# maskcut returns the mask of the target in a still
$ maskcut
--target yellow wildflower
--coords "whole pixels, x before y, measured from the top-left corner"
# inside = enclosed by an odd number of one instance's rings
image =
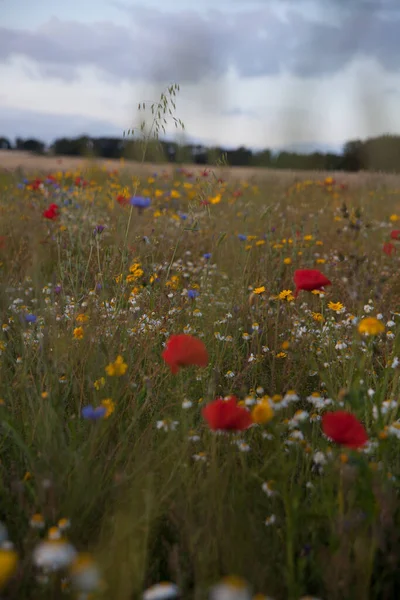
[[[254,423],[263,424],[267,423],[273,418],[274,414],[273,408],[268,400],[263,400],[253,408],[251,415]]]
[[[174,275],[166,282],[165,286],[175,290],[178,288],[179,284],[179,276],[175,275]]]
[[[280,300],[286,300],[289,302],[293,301],[294,300],[294,296],[292,291],[290,290],[284,290],[279,293],[278,298]]]
[[[261,287],[256,287],[253,291],[253,293],[258,295],[264,293],[266,290],[265,286],[259,286]]]
[[[77,315],[76,320],[79,323],[85,323],[89,320],[89,316],[87,314],[81,313]]]
[[[135,286],[135,287],[131,289],[130,296],[134,296],[140,293],[140,292],[142,288],[142,287]]]
[[[115,405],[114,401],[110,398],[106,398],[101,401],[101,406],[102,406],[106,409],[106,413],[104,414],[104,418],[107,418],[113,413],[115,409]]]
[[[97,391],[104,387],[106,381],[104,377],[101,377],[101,378],[97,380],[94,382],[94,386]]]
[[[400,218],[397,214],[392,214],[390,217],[390,221],[395,222],[399,220]]]
[[[358,329],[359,333],[371,336],[377,335],[384,332],[385,328],[382,322],[377,319],[378,318],[372,317],[368,317],[361,320],[359,324]]]
[[[312,316],[315,321],[319,322],[323,322],[324,320],[324,318],[322,314],[317,312],[312,312]]]
[[[290,257],[286,257],[288,258],[285,258],[283,262],[285,263],[283,264],[290,265],[292,263],[292,259]]]
[[[126,276],[126,282],[131,283],[136,280],[143,276],[144,272],[142,269],[137,269],[136,271]]]
[[[15,550],[11,547],[12,548],[0,548],[0,589],[2,589],[9,581],[16,571],[18,562],[18,555]]]
[[[137,262],[133,263],[130,265],[129,270],[130,273],[134,273],[139,269],[141,268],[141,263]]]
[[[83,339],[84,335],[84,331],[83,327],[78,327],[73,330],[73,335],[74,339],[81,340]]]
[[[120,355],[118,355],[115,361],[106,366],[105,370],[106,370],[107,375],[112,376],[116,376],[118,377],[124,375],[128,367],[128,366],[124,361],[123,357]]]
[[[337,312],[341,311],[344,307],[342,303],[340,302],[336,302],[330,301],[328,304],[328,308],[333,311]]]

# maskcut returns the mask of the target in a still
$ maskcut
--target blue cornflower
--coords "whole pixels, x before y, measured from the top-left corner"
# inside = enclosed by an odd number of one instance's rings
[[[26,322],[31,323],[36,323],[37,319],[37,316],[33,314],[29,313],[30,314],[26,314],[25,317]]]
[[[194,299],[199,296],[199,292],[197,290],[193,289],[189,289],[187,292],[188,299],[189,298]]]
[[[240,241],[246,241],[247,239],[247,235],[242,234],[238,234],[238,237]]]
[[[151,199],[149,197],[137,196],[133,196],[130,200],[129,202],[131,205],[136,207],[140,209],[148,208],[149,207],[151,203]]]
[[[211,258],[212,254],[210,253],[206,253],[204,254],[203,255],[204,259],[209,260]]]
[[[83,418],[86,419],[96,421],[104,417],[106,413],[106,407],[102,406],[97,407],[95,408],[94,409],[92,405],[88,405],[84,407],[83,406],[81,413]]]
[[[188,215],[184,213],[179,212],[179,214],[178,212],[179,216],[182,220],[186,220],[188,217]]]
[[[104,231],[105,227],[104,225],[99,224],[98,226],[97,224],[94,230],[94,234],[100,234]]]

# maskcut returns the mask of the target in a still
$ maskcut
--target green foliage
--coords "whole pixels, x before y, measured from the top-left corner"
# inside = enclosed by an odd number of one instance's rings
[[[400,353],[398,310],[400,294],[397,257],[389,257],[380,250],[397,218],[399,191],[378,183],[342,178],[348,189],[332,181],[301,182],[290,175],[245,182],[227,167],[223,155],[211,175],[195,178],[176,172],[169,179],[149,177],[139,169],[136,183],[99,171],[80,174],[90,183],[83,187],[66,173],[57,176],[60,188],[19,189],[20,174],[0,180],[0,233],[5,243],[0,249],[0,306],[2,317],[0,336],[0,515],[20,556],[20,568],[4,590],[4,598],[60,598],[64,570],[45,579],[32,562],[32,551],[62,517],[72,521],[67,536],[78,550],[91,552],[99,564],[106,588],[97,597],[118,600],[138,599],[145,587],[162,580],[176,581],[185,599],[203,599],[219,577],[232,574],[247,578],[255,592],[296,600],[305,595],[343,600],[396,597],[399,584],[398,483],[400,475],[398,440],[392,428],[399,416],[400,371],[391,365]],[[205,403],[232,393],[250,405],[268,394],[275,409],[272,421],[240,433],[213,434],[201,416]],[[320,416],[329,408],[351,410],[364,423],[372,442],[368,451],[356,452],[331,443],[322,435]],[[202,338],[209,352],[209,365],[203,369],[188,367],[173,377],[161,356],[167,336],[184,331]],[[278,297],[283,290],[293,290],[293,271],[298,268],[321,268],[333,281],[325,297],[303,292],[295,302]],[[391,324],[382,335],[364,341],[351,317],[365,317],[365,306]],[[115,202],[128,184],[130,193],[149,194],[152,207],[139,213]],[[98,407],[106,399],[114,400],[114,412],[94,422],[81,417],[84,406]],[[63,207],[57,220],[45,221],[41,212],[53,200]],[[122,355],[128,370],[116,376],[105,368]],[[308,398],[313,392],[333,403],[315,409]],[[45,530],[37,530],[30,523],[35,512],[44,515]],[[139,147],[151,152],[154,138],[148,130]],[[285,404],[280,397],[293,388],[298,394]],[[343,313],[329,307],[330,302],[344,304]],[[191,300],[186,290],[197,289],[200,296]],[[391,409],[382,414],[387,399],[395,401]],[[300,410],[307,410],[306,419],[296,421]],[[38,321],[29,323],[25,315],[34,313]],[[105,226],[103,233],[93,232],[98,223]],[[82,340],[75,330],[82,326]]]

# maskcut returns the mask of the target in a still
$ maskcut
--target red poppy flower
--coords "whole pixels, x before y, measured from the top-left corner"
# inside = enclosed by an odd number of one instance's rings
[[[253,422],[250,413],[246,408],[238,406],[236,397],[232,396],[227,401],[220,398],[208,404],[203,408],[202,413],[203,416],[212,430],[231,430],[240,431],[248,429]]]
[[[58,211],[59,209],[58,205],[53,203],[43,212],[43,217],[52,220],[56,219],[59,215]]]
[[[390,235],[391,239],[400,241],[400,230],[393,230]]]
[[[396,252],[396,247],[391,242],[387,242],[383,244],[383,252],[389,256]]]
[[[322,427],[324,434],[337,443],[352,448],[359,448],[366,444],[368,440],[367,432],[361,422],[352,414],[346,411],[326,412],[322,418]]]
[[[208,177],[209,173],[209,170],[205,169],[201,172],[201,176],[204,177]]]
[[[172,373],[174,374],[178,373],[180,367],[192,365],[202,367],[206,367],[208,363],[208,354],[204,343],[199,339],[189,335],[183,334],[178,335],[173,335],[168,339],[166,347],[162,354],[163,359],[169,366]]]
[[[304,269],[302,270],[296,270],[294,274],[294,282],[296,286],[295,296],[296,298],[300,290],[304,290],[309,291],[318,290],[326,286],[331,285],[331,281],[324,275],[318,270],[310,269]]]
[[[86,187],[88,184],[88,182],[79,176],[75,178],[75,182],[74,182],[76,186],[83,185],[81,186]]]
[[[129,201],[129,198],[125,197],[125,196],[121,194],[119,195],[118,195],[116,199],[118,203],[122,206],[127,205]]]
[[[51,174],[47,175],[47,180],[54,183],[58,181],[57,180],[55,176]]]
[[[36,178],[35,180],[30,183],[31,188],[36,191],[40,189],[40,187],[42,184],[43,183],[41,179],[40,178]]]

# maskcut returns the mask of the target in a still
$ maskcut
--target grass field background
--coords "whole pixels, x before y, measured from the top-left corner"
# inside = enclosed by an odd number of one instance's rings
[[[175,170],[158,166],[31,157],[13,152],[0,152],[0,198],[0,420],[1,521],[0,577],[4,598],[101,598],[124,600],[142,597],[143,591],[164,580],[178,585],[182,598],[280,599],[309,597],[331,599],[396,598],[400,585],[400,551],[398,500],[399,475],[400,243],[392,233],[400,228],[400,178],[383,174],[293,173],[224,168]],[[255,421],[246,431],[212,432],[202,411],[210,402],[234,395]],[[186,366],[173,375],[161,356],[171,335],[185,333],[203,341],[209,356],[206,367]],[[368,443],[355,450],[324,436],[321,419],[326,412],[341,410],[355,415],[368,434]],[[318,269],[332,281],[324,290],[295,292],[294,273],[300,269]],[[149,591],[147,598],[175,597],[171,585]],[[133,196],[151,199],[146,209],[128,203]],[[367,318],[380,325],[366,330],[359,326]],[[43,215],[52,203],[58,206],[53,219]]]

